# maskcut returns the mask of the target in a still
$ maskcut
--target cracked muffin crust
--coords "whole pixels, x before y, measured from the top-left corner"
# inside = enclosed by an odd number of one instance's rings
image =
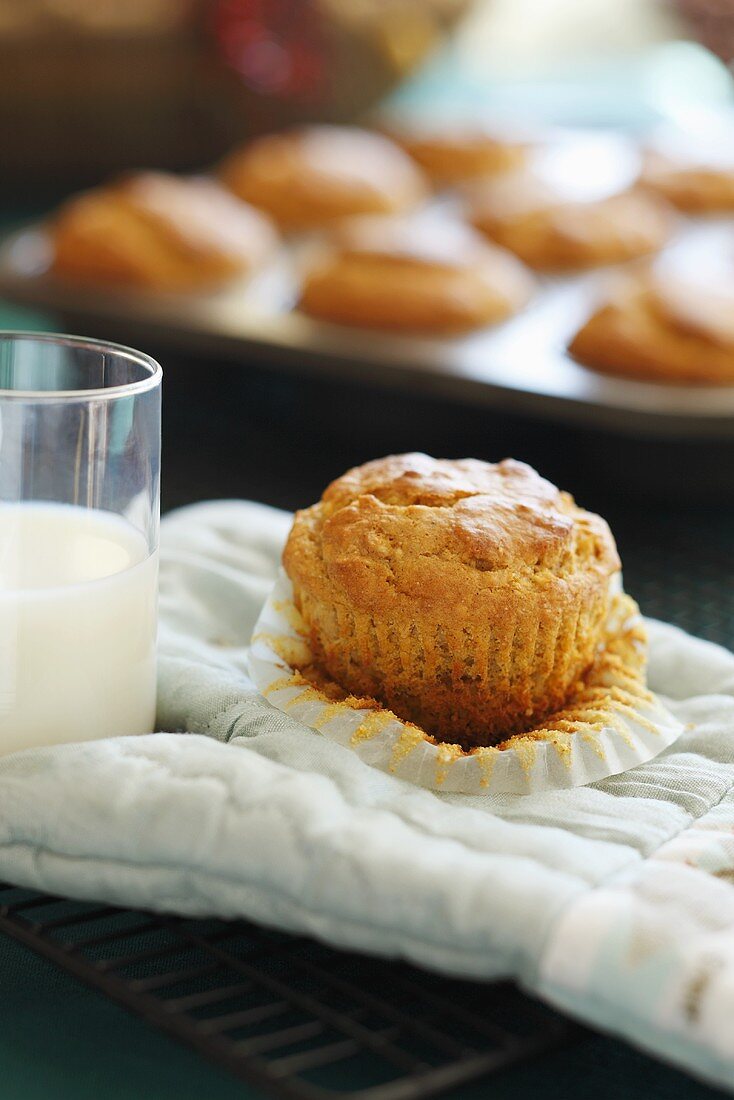
[[[513,255],[488,243],[466,224],[449,220],[431,223],[404,217],[368,217],[349,219],[306,272],[299,308],[314,317],[337,323],[401,331],[453,335],[499,322],[519,311],[533,294],[534,278]]]
[[[688,158],[682,159],[651,148],[645,151],[640,181],[650,191],[662,196],[680,210],[692,214],[723,213],[734,211],[734,164],[715,164]]]
[[[611,288],[607,297],[577,332],[569,345],[569,352],[584,365],[604,373],[672,384],[734,385],[734,295],[727,284],[702,280],[698,271],[683,277],[649,271],[623,280]]]
[[[592,200],[582,201],[572,198],[531,172],[508,175],[467,188],[470,220],[478,230],[537,270],[568,271],[630,260],[659,250],[667,241],[673,228],[673,213],[663,199],[639,189],[630,189]]]
[[[320,227],[352,215],[399,212],[418,205],[427,197],[427,183],[418,167],[404,151],[383,135],[354,127],[314,125],[262,136],[231,154],[223,163],[220,173],[223,183],[240,198],[265,211],[285,229],[292,230]]]
[[[447,185],[521,168],[527,162],[530,150],[529,142],[521,139],[512,140],[507,136],[480,125],[462,125],[454,123],[450,125],[424,126],[413,128],[388,125],[388,133],[420,166],[437,185]]]
[[[348,692],[375,699],[438,739],[468,747],[495,744],[529,729],[563,707],[597,657],[610,604],[611,581],[620,568],[614,541],[605,521],[583,509],[524,464],[509,459],[494,465],[475,460],[436,460],[418,453],[380,459],[348,472],[329,486],[318,504],[297,513],[283,558],[318,666]]]
[[[175,290],[215,287],[256,270],[269,258],[277,244],[275,229],[265,215],[237,199],[213,181],[202,177],[184,178],[160,172],[143,172],[134,174],[71,198],[56,215],[51,229],[54,243],[54,271],[64,277],[104,284]]]

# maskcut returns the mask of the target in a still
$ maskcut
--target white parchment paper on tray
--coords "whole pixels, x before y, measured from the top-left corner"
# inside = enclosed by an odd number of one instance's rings
[[[463,750],[458,746],[436,743],[411,724],[402,721],[387,710],[355,706],[328,698],[299,672],[310,663],[309,643],[293,601],[290,581],[282,571],[256,625],[250,652],[250,670],[257,687],[275,706],[334,741],[351,749],[367,764],[424,787],[448,792],[472,794],[525,794],[583,785],[629,769],[654,757],[678,737],[683,727],[654,695],[642,689],[631,697],[628,683],[607,668],[601,669],[593,686],[594,702],[581,707],[576,716],[546,722],[553,729],[545,736],[514,738],[512,747]],[[620,638],[642,623],[638,613],[634,622],[628,618],[611,625]]]

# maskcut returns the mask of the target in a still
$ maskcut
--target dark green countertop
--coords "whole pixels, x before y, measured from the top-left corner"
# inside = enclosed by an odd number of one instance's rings
[[[261,1095],[158,1032],[15,943],[0,936],[0,1095],[3,1100],[116,1100],[203,1100],[224,1100]],[[465,1100],[479,1100],[491,1093],[493,1100],[589,1100],[692,1100],[714,1100],[722,1094],[644,1056],[624,1045],[592,1034],[569,1047],[501,1075],[447,1094]]]

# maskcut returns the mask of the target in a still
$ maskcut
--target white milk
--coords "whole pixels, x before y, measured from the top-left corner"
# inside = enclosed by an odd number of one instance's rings
[[[35,504],[0,504],[0,754],[32,746],[152,731],[155,714],[156,660],[157,554],[150,556],[142,533],[114,514],[67,505]]]

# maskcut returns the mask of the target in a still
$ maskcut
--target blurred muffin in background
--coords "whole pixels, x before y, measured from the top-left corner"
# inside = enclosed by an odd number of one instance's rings
[[[692,154],[687,156],[652,148],[645,151],[640,181],[645,187],[664,197],[679,209],[688,213],[718,213],[734,211],[734,155],[728,164],[714,157],[709,162]]]
[[[686,274],[647,270],[618,282],[611,290],[607,299],[582,327],[570,343],[569,351],[583,364],[606,373],[662,382],[713,385],[734,383],[734,289],[731,283],[707,280],[697,272]]]
[[[476,184],[468,190],[468,211],[471,222],[490,239],[513,252],[531,267],[541,270],[571,270],[625,261],[659,250],[666,242],[672,232],[674,217],[667,203],[657,197],[632,189],[589,200],[572,199],[560,189],[531,172],[507,174],[500,178]]]
[[[402,150],[385,136],[358,128],[327,126],[312,126],[264,136],[229,155],[221,167],[221,180],[238,197],[266,211],[285,229],[301,229],[320,227],[350,215],[397,213],[414,207],[426,198],[428,187],[422,172]]]
[[[459,333],[502,321],[523,307],[533,292],[533,279],[514,256],[486,242],[469,227],[460,222],[414,217],[363,217],[341,224],[331,243],[323,247],[304,278],[300,308],[312,316],[342,324],[440,335]]]
[[[215,182],[204,178],[185,178],[145,171],[71,198],[58,212],[51,226],[54,272],[66,278],[96,283],[166,290],[180,290],[216,287],[254,271],[272,254],[278,239],[268,217],[232,196]]]
[[[514,139],[490,128],[459,121],[434,127],[423,124],[415,125],[395,123],[386,123],[385,130],[418,164],[437,185],[451,185],[455,183],[521,168],[527,161],[530,145],[520,138]]]

